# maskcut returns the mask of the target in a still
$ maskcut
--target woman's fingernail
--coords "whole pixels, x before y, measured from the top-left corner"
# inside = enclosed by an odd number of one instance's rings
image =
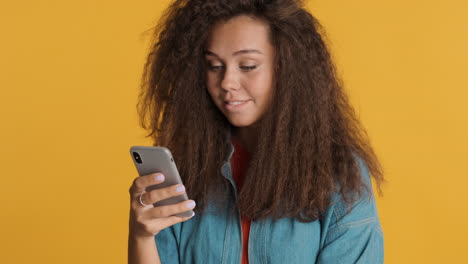
[[[187,202],[185,205],[187,208],[192,209],[195,207],[195,202],[193,201],[189,201],[191,202]]]
[[[182,185],[180,185],[176,187],[176,192],[181,192],[185,191],[185,187]]]
[[[163,181],[164,180],[164,176],[161,174],[156,174],[155,177],[156,180],[159,181]]]

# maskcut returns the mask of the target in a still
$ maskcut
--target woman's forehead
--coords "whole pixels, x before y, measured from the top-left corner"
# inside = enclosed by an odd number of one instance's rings
[[[211,55],[216,54],[216,55],[233,56],[241,54],[266,55],[270,53],[272,48],[269,38],[269,29],[267,24],[261,21],[245,16],[239,16],[225,22],[221,22],[215,25],[212,30],[208,39],[206,49]]]

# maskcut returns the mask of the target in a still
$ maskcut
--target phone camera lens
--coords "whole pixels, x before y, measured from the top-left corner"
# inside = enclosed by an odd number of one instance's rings
[[[136,162],[141,164],[142,162],[140,155],[136,152],[133,152],[133,155]]]

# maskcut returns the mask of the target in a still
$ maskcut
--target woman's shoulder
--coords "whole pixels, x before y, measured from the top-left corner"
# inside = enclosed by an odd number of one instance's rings
[[[371,263],[383,263],[383,246],[384,238],[378,214],[374,195],[372,191],[372,183],[368,169],[363,161],[359,161],[363,183],[367,185],[369,191],[363,192],[361,196],[356,195],[355,200],[350,203],[345,201],[339,192],[334,193],[331,204],[324,214],[321,223],[321,232],[320,253],[318,259],[318,263],[334,263],[344,259],[346,263],[356,262]]]
[[[373,217],[377,217],[377,211],[373,189],[372,182],[369,170],[364,161],[360,158],[356,156],[356,160],[359,166],[360,174],[362,178],[362,182],[361,191],[350,194],[344,194],[338,190],[333,193],[328,211],[332,210],[337,222],[338,222],[347,215],[351,218]],[[342,196],[347,195],[347,199]]]
[[[351,194],[348,198],[351,200],[345,200],[342,193],[338,192],[333,193],[330,205],[322,217],[324,224],[328,230],[327,231],[328,236],[335,234],[339,234],[354,229],[358,230],[358,227],[367,228],[371,228],[382,236],[382,234],[375,197],[372,186],[372,182],[368,168],[363,160],[357,157],[357,161],[361,172],[363,186],[362,187],[362,192]]]

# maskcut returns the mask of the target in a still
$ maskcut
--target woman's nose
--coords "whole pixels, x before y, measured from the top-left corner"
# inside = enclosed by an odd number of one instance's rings
[[[221,88],[225,90],[235,90],[239,89],[240,85],[239,84],[238,75],[235,70],[236,69],[231,68],[231,69],[226,68],[222,76],[221,83]]]

